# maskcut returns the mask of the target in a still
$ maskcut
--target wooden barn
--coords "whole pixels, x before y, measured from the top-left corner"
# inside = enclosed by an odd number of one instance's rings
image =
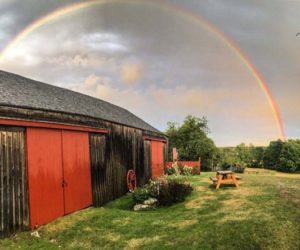
[[[47,223],[59,217],[90,206],[99,206],[122,195],[128,191],[126,180],[127,171],[131,169],[135,171],[138,185],[142,185],[148,182],[150,178],[163,174],[163,168],[166,157],[166,151],[167,138],[159,131],[125,109],[104,101],[72,91],[39,82],[11,73],[0,71],[0,228],[2,237],[29,228],[34,228]]]

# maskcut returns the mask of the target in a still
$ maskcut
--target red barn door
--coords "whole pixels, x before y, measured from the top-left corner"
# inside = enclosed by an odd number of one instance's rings
[[[92,195],[91,184],[90,165],[89,142],[89,136],[87,132],[83,132],[67,131],[62,131],[63,159],[64,186],[65,202],[65,214],[73,212],[92,205]]]
[[[164,170],[163,169],[164,162],[163,155],[163,142],[153,140],[152,142],[151,140],[151,152],[152,170],[152,177],[158,177],[162,175],[163,175]]]
[[[62,185],[63,176],[62,169],[62,153],[61,134],[61,130],[46,129],[38,128],[27,128],[28,173],[30,214],[30,225],[33,227],[44,224],[57,218],[64,215],[64,201]]]
[[[90,206],[92,202],[91,180],[90,171],[89,144],[88,132],[79,132],[54,129],[27,128],[28,171],[30,215],[30,225],[33,227],[45,224],[61,216],[81,209]]]

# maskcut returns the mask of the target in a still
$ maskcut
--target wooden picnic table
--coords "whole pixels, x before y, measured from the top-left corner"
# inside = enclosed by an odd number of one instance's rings
[[[211,181],[212,180],[214,185],[216,185],[216,189],[219,189],[220,185],[223,184],[235,184],[235,185],[238,189],[239,185],[239,181],[241,178],[235,175],[236,174],[232,171],[225,170],[227,171],[221,170],[223,171],[217,171],[216,177],[211,177]]]

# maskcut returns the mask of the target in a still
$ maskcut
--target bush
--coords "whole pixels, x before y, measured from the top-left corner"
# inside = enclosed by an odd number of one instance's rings
[[[200,167],[196,166],[192,167],[186,165],[184,166],[180,165],[178,166],[175,164],[174,164],[170,167],[166,167],[166,169],[165,173],[168,175],[184,175],[189,176],[195,174],[200,174]]]
[[[168,175],[175,175],[176,172],[174,167],[172,166],[170,167],[166,167],[166,172],[164,172]]]
[[[170,175],[179,175],[180,173],[180,172],[177,166],[172,165],[172,166],[167,168],[167,174]]]
[[[184,166],[182,170],[182,173],[180,174],[184,175],[189,176],[193,174],[193,168],[188,166]]]
[[[146,200],[150,198],[150,193],[147,187],[143,187],[145,188],[138,188],[133,192],[133,196],[132,196],[135,203],[135,204],[142,203]]]
[[[184,201],[185,197],[189,195],[192,191],[192,187],[189,183],[185,183],[180,181],[175,180],[171,180],[173,181],[170,181],[166,184],[160,186],[159,194],[158,194],[157,198],[159,202],[159,204],[163,206],[167,206],[171,205],[175,203]]]
[[[136,204],[141,204],[146,200],[150,198],[156,198],[161,206],[166,206],[171,205],[175,203],[184,201],[185,197],[189,195],[193,191],[192,186],[188,183],[181,180],[175,180],[177,179],[171,180],[164,179],[160,178],[162,179],[152,180],[143,188],[139,188],[134,191],[133,195],[133,199]]]

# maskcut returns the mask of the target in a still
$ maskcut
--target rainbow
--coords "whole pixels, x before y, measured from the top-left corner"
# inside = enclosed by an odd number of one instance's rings
[[[141,4],[148,5],[152,5],[166,11],[170,11],[185,18],[189,19],[213,34],[241,60],[256,81],[266,97],[276,123],[280,139],[285,140],[286,138],[284,128],[284,126],[279,109],[275,100],[266,82],[261,74],[248,57],[237,45],[234,41],[212,24],[198,15],[189,10],[183,8],[179,6],[157,0],[140,1],[134,0],[88,0],[86,1],[66,6],[53,11],[30,24],[12,39],[0,54],[0,64],[11,50],[32,32],[40,27],[49,23],[65,15],[84,9],[89,8],[95,5],[101,5],[115,2]]]

